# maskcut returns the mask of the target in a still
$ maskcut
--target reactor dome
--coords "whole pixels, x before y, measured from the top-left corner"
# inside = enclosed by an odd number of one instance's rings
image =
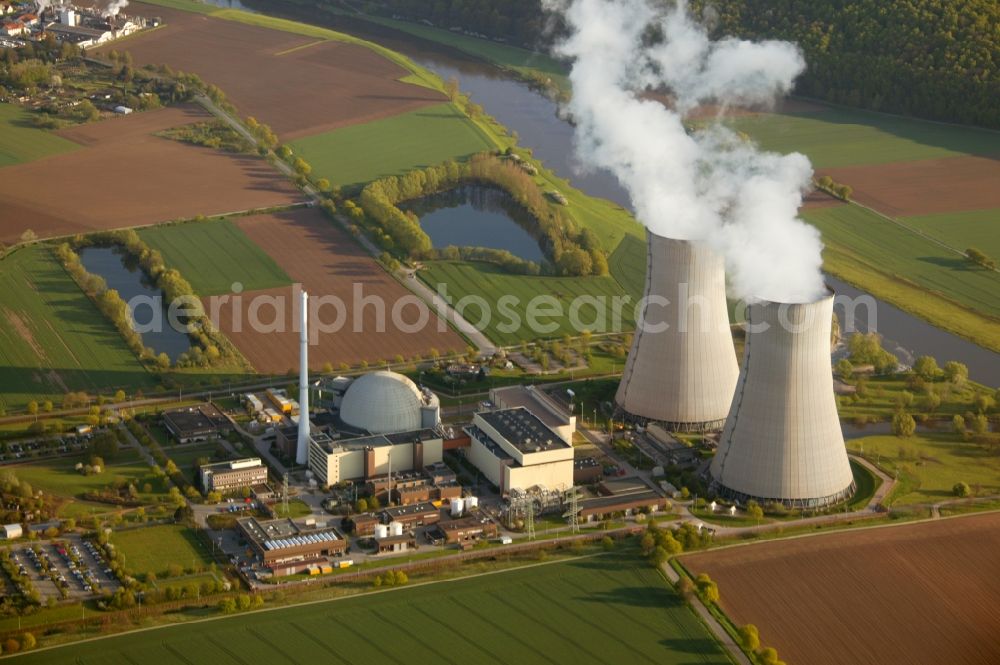
[[[385,434],[417,430],[428,426],[432,427],[439,422],[439,404],[436,396],[429,392],[423,392],[407,377],[391,371],[377,371],[363,375],[352,382],[345,392],[340,405],[340,419],[349,426],[369,431],[373,434]]]

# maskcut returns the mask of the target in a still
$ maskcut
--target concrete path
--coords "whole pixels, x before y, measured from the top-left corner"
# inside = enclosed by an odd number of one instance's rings
[[[742,649],[705,606],[696,594],[692,594],[689,600],[689,604],[711,631],[716,638],[729,653],[734,662],[744,665],[753,665]],[[660,567],[668,581],[673,585],[677,583],[679,575],[667,562]]]

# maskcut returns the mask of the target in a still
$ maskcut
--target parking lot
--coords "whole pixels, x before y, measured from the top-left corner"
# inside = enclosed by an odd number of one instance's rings
[[[74,600],[82,600],[106,592],[114,593],[120,585],[98,547],[76,535],[70,535],[51,541],[41,541],[12,548],[11,554],[15,564],[20,568],[22,573],[29,576],[43,603],[50,598]]]
[[[14,442],[6,442],[0,443],[0,464],[7,463],[21,462],[36,459],[68,454],[79,453],[87,448],[89,438],[78,438],[68,435],[63,437],[39,439]]]

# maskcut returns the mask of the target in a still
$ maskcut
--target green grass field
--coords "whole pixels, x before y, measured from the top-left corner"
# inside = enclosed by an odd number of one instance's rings
[[[1000,153],[1000,133],[861,111],[826,107],[823,111],[808,113],[768,113],[736,118],[730,121],[734,127],[747,133],[766,149],[784,153],[796,151],[808,155],[816,168],[826,168],[950,157],[966,155],[995,155]]]
[[[432,261],[420,273],[421,278],[435,290],[443,283],[454,303],[470,295],[482,297],[489,305],[493,315],[484,326],[484,332],[495,343],[510,345],[541,338],[556,338],[568,334],[575,336],[583,332],[574,328],[570,313],[570,304],[577,296],[596,296],[604,299],[606,315],[595,320],[604,321],[606,329],[594,323],[597,310],[593,304],[585,304],[579,308],[578,319],[591,332],[612,332],[613,320],[613,298],[626,295],[613,277],[560,277],[515,275],[507,273],[492,264],[471,262]],[[528,324],[527,310],[529,301],[540,295],[553,296],[561,305],[562,317],[536,316],[541,324],[556,323],[555,329],[547,332],[533,330]],[[635,300],[621,307],[621,328],[626,331],[633,329]],[[464,310],[466,319],[475,325],[482,317],[482,306],[472,301]],[[504,296],[512,296],[518,300],[509,302],[509,311],[518,316],[521,325],[509,326],[512,317],[507,315],[500,299]]]
[[[65,500],[59,510],[60,516],[73,517],[96,512],[109,512],[118,509],[114,505],[82,500],[81,496],[86,492],[102,490],[120,477],[136,484],[140,497],[144,502],[153,503],[161,494],[156,491],[161,485],[152,478],[149,467],[135,456],[130,459],[123,453],[123,460],[115,462],[108,460],[108,465],[101,474],[86,476],[73,468],[78,461],[87,462],[83,457],[42,461],[11,467],[18,479],[28,482],[35,489]],[[141,491],[145,482],[151,483],[153,491],[147,494]]]
[[[364,662],[438,663],[579,663],[583,665],[630,662],[669,665],[731,662],[707,630],[655,571],[628,554],[614,554],[511,570],[505,572],[239,616],[111,638],[25,655],[24,663],[62,663],[68,660],[82,664],[140,662],[149,664],[182,662],[245,663],[265,658],[291,662],[357,663]]]
[[[240,282],[244,291],[262,290],[288,285],[293,281],[278,264],[229,220],[206,221],[147,228],[139,231],[139,236],[152,247],[161,252],[167,265],[179,270],[191,284],[195,292],[202,296],[217,295],[231,293],[232,283]]]
[[[427,107],[407,113],[363,124],[349,126],[325,133],[293,141],[291,148],[313,166],[314,177],[325,177],[334,185],[354,187],[375,179],[441,163],[450,159],[460,159],[481,151],[491,149],[495,146],[476,125],[450,103]]]
[[[186,570],[196,567],[205,567],[213,562],[207,547],[197,539],[192,529],[178,525],[158,525],[114,532],[109,540],[125,556],[125,568],[135,574],[153,572],[162,577],[170,564],[177,564]]]
[[[58,404],[66,392],[79,390],[104,391],[120,386],[146,389],[154,384],[153,376],[146,371],[126,346],[115,328],[103,316],[44,247],[34,246],[19,250],[0,261],[0,293],[4,294],[0,308],[0,401],[9,408],[21,405],[32,399],[51,399]]]
[[[861,262],[876,270],[907,281],[934,293],[939,294],[969,309],[994,317],[1000,317],[1000,274],[973,266],[962,257],[859,206],[850,205],[808,210],[802,216],[821,230],[824,243],[853,255]]]
[[[848,441],[848,447],[853,453],[863,450],[864,456],[878,463],[891,474],[899,471],[899,483],[890,496],[890,503],[897,505],[937,502],[954,498],[952,488],[957,482],[964,481],[974,488],[979,485],[983,495],[1000,493],[1000,458],[986,450],[983,446],[968,442],[953,434],[919,434],[907,439],[890,436],[872,436]]]
[[[629,234],[624,236],[617,248],[609,256],[608,261],[610,273],[627,293],[637,300],[642,297],[645,286],[647,254],[647,245],[645,239]]]
[[[17,105],[0,103],[0,167],[29,161],[78,149],[79,145],[47,131],[35,128],[31,122],[31,114]]]
[[[945,213],[902,218],[903,223],[955,248],[962,250],[972,247],[979,249],[995,259],[1000,261],[1000,209]]]

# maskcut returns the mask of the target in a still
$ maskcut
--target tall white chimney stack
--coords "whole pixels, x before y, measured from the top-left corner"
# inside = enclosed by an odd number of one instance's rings
[[[300,314],[300,343],[299,418],[296,454],[296,464],[303,465],[307,464],[310,435],[309,407],[308,362],[308,294],[304,289],[301,293]]]

